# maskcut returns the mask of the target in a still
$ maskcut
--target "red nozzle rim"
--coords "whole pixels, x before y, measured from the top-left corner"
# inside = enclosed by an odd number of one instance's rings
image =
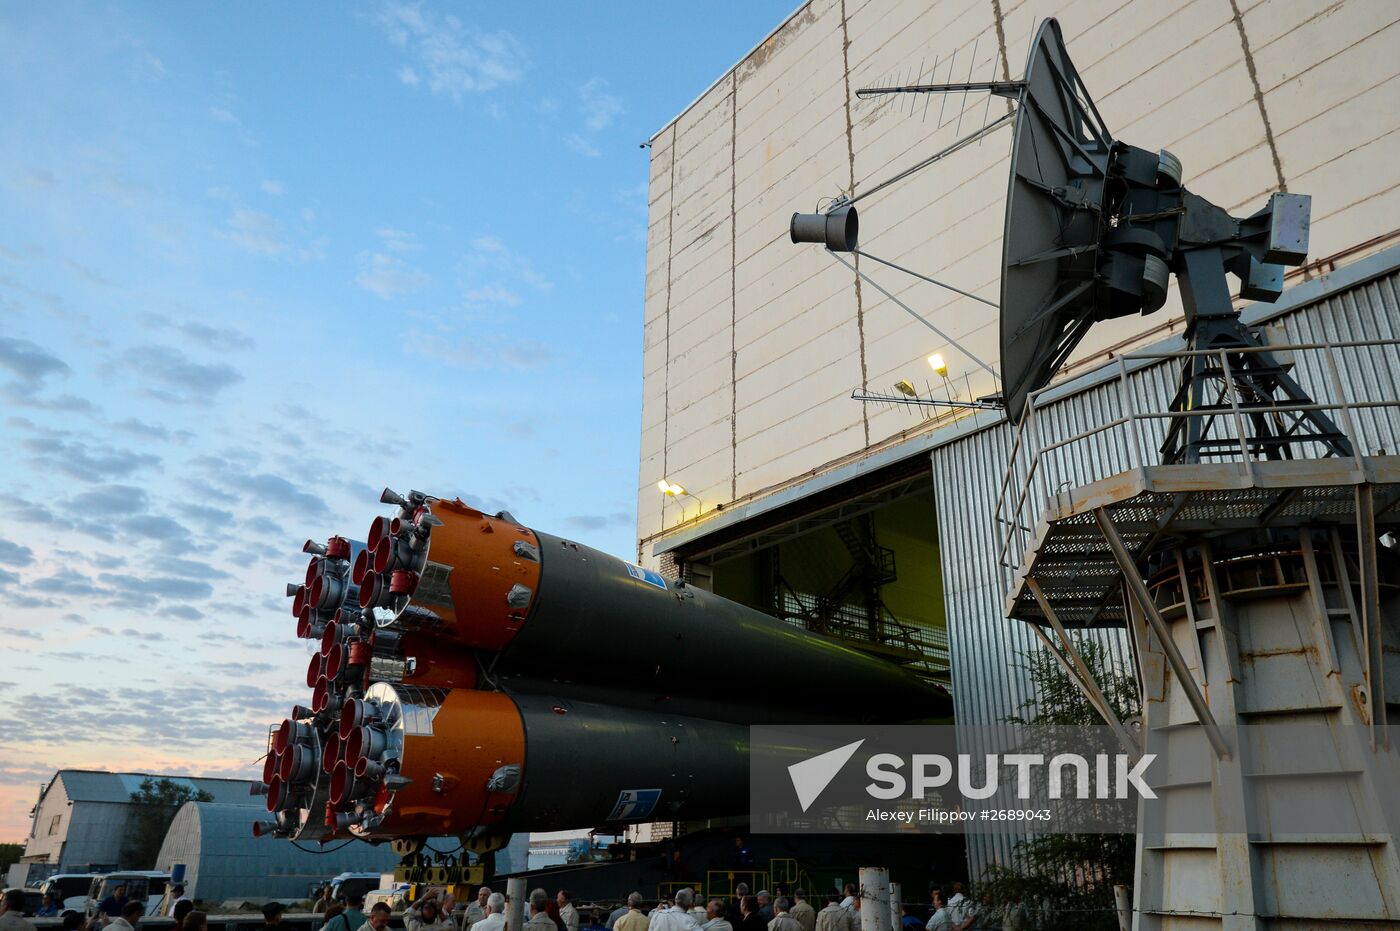
[[[309,603],[303,605],[298,615],[298,625],[299,629],[304,628],[309,632],[313,625],[313,609]]]
[[[347,762],[357,765],[359,760],[365,756],[366,727],[361,726],[354,727],[348,737],[344,739],[344,757]]]
[[[270,750],[265,757],[264,763],[262,780],[265,785],[270,785],[272,778],[277,774],[280,765],[279,760],[280,754],[273,750]]]
[[[324,656],[320,654],[311,656],[306,677],[307,686],[311,688],[316,688],[318,682],[324,675]],[[315,706],[315,702],[313,697],[313,712],[320,711]]]
[[[348,797],[353,779],[349,768],[344,760],[339,760],[336,765],[331,775],[330,792],[331,801],[337,805],[344,804]]]
[[[275,822],[271,828],[267,827],[270,822],[260,821],[254,821],[252,824],[252,836],[259,839],[265,832],[271,834],[275,829]]]
[[[339,722],[337,740],[344,741],[348,739],[355,729],[364,723],[364,702],[359,699],[348,699],[342,706]]]
[[[343,644],[335,642],[325,656],[325,675],[328,680],[333,681],[339,678],[344,669],[345,663],[345,652]]]
[[[382,516],[374,518],[366,539],[367,548],[370,552],[376,550],[383,537],[388,531],[388,519]]]
[[[323,562],[322,557],[317,556],[313,556],[309,561],[305,575],[305,584],[309,587],[323,571]]]
[[[374,570],[378,573],[387,572],[390,568],[394,553],[394,538],[387,536],[381,538],[374,551]]]
[[[339,536],[333,536],[327,541],[326,548],[326,553],[328,557],[336,559],[348,559],[350,552],[350,545],[347,538]]]
[[[357,761],[355,765],[355,775],[358,780],[363,780],[368,781],[366,777],[367,771],[372,762],[366,757],[361,756]]]
[[[376,603],[376,589],[378,582],[378,576],[373,573],[367,573],[365,578],[360,585],[358,601],[362,610],[369,610]]]
[[[333,620],[327,624],[320,641],[320,653],[323,657],[329,655],[330,648],[340,640],[341,636],[341,626]]]
[[[395,537],[399,536],[400,534],[408,525],[401,517],[395,516],[389,520],[388,529],[389,534]]]
[[[357,585],[363,585],[372,567],[372,551],[367,548],[362,550],[356,555],[352,567],[352,581]]]
[[[306,604],[309,593],[306,585],[299,585],[293,597],[291,608],[291,612],[294,617],[299,617]]]
[[[331,732],[324,743],[321,762],[322,771],[326,773],[333,772],[335,765],[341,758],[342,742],[337,732]]]
[[[288,751],[282,754],[279,758],[279,764],[278,775],[284,784],[290,783],[295,769],[297,768],[299,746],[291,746]]]
[[[279,755],[285,753],[292,742],[292,738],[294,730],[294,723],[289,717],[281,723],[274,741],[274,747]]]
[[[318,713],[326,709],[329,703],[329,681],[325,675],[321,674],[313,688],[312,709]]]
[[[279,775],[274,774],[268,784],[269,788],[267,795],[266,806],[267,811],[272,812],[278,812],[281,808],[281,797],[283,793],[283,782]]]

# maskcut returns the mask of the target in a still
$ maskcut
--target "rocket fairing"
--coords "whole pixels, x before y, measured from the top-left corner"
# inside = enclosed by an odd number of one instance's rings
[[[948,715],[947,693],[888,662],[585,546],[525,527],[508,514],[488,515],[457,501],[385,491],[381,501],[399,506],[396,515],[376,518],[363,545],[341,537],[304,546],[311,557],[302,583],[287,586],[299,635],[318,644],[307,670],[311,706],[298,706],[270,737],[263,778],[271,820],[255,823],[254,833],[323,840],[337,837],[383,839],[523,830],[554,830],[649,820],[697,819],[741,814],[747,809],[748,726],[755,724],[918,720]]]

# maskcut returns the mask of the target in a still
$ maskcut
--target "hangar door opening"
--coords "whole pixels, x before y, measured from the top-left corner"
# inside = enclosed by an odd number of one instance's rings
[[[682,557],[687,577],[721,595],[904,666],[946,686],[949,681],[948,644],[935,504],[931,478],[925,473],[877,489],[847,490],[844,501],[839,488],[822,495],[823,502],[799,502],[783,509],[785,514],[762,530],[734,528],[719,548]],[[805,503],[807,513],[792,516]]]

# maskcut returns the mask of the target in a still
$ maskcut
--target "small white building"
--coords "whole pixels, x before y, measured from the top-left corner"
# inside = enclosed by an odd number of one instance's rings
[[[21,882],[30,882],[54,872],[82,872],[97,868],[129,868],[147,866],[120,862],[131,805],[130,798],[146,779],[165,779],[192,790],[211,794],[215,802],[238,806],[263,808],[263,798],[250,795],[251,782],[246,780],[75,770],[60,770],[41,792],[32,813],[31,827],[22,859],[11,871],[22,871]]]

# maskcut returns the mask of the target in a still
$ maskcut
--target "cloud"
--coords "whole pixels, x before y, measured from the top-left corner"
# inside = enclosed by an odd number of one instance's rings
[[[43,347],[28,340],[0,337],[0,367],[8,371],[19,379],[21,383],[36,385],[43,383],[50,375],[68,375],[71,370],[67,364]]]
[[[182,551],[193,547],[195,543],[193,535],[184,525],[173,519],[162,515],[150,514],[137,514],[119,521],[116,525],[129,536],[159,543],[174,551]]]
[[[570,134],[565,139],[565,143],[570,149],[579,154],[589,158],[601,158],[602,152],[578,134]]]
[[[563,521],[565,525],[573,529],[583,531],[598,531],[615,526],[631,526],[635,523],[634,516],[620,511],[607,514],[594,514],[576,515],[565,517]]]
[[[280,223],[268,214],[245,207],[236,207],[228,222],[228,236],[236,244],[247,251],[267,256],[276,257],[286,254],[290,249],[290,245],[283,236]]]
[[[117,430],[147,439],[158,440],[168,440],[171,435],[168,429],[158,424],[152,424],[133,418],[126,419],[112,423],[111,427]]]
[[[282,196],[285,192],[285,187],[280,181],[266,179],[261,182],[260,187],[263,192],[273,196]]]
[[[16,573],[4,569],[0,569],[0,589],[7,588],[11,586],[16,585],[20,582],[20,576]]]
[[[406,351],[457,367],[471,370],[498,369],[532,370],[542,367],[553,359],[553,351],[548,344],[533,339],[523,339],[509,342],[501,338],[478,334],[468,338],[454,339],[442,334],[427,334],[411,330],[406,337]]]
[[[147,393],[159,400],[175,403],[209,403],[219,392],[245,380],[241,374],[227,363],[214,363],[206,364],[193,361],[180,350],[157,345],[141,345],[125,352],[124,359],[127,368],[155,385],[148,385]]]
[[[463,95],[488,91],[502,84],[519,80],[528,66],[528,57],[522,44],[506,31],[487,32],[470,27],[453,14],[440,15],[416,3],[390,2],[381,8],[376,21],[391,43],[405,52],[410,62],[398,69],[398,79],[406,86],[415,87],[425,84],[434,93],[460,100]]]
[[[144,489],[132,485],[112,484],[97,487],[81,493],[70,499],[66,506],[68,510],[77,512],[85,517],[107,518],[136,515],[145,512],[149,504],[149,496]]]
[[[221,351],[246,350],[254,347],[254,341],[243,333],[234,329],[214,326],[194,320],[175,320],[160,314],[147,314],[141,318],[141,322],[151,329],[172,331],[181,335],[189,342],[212,350]]]
[[[550,292],[554,286],[546,276],[536,270],[530,260],[512,250],[498,237],[491,235],[477,235],[470,242],[472,250],[463,257],[462,266],[464,273],[471,277],[490,276],[514,279],[540,292]]]
[[[74,315],[63,298],[53,293],[34,288],[8,275],[0,275],[0,286],[36,302],[44,307],[51,315],[62,318],[70,318]]]
[[[624,113],[624,108],[619,98],[605,92],[609,82],[600,77],[593,77],[578,90],[580,101],[579,110],[584,118],[584,125],[589,131],[596,132],[608,127],[616,117]]]
[[[28,547],[0,538],[0,564],[11,566],[27,566],[34,562],[33,551]]]
[[[212,106],[207,111],[210,119],[218,123],[232,127],[236,130],[241,142],[245,145],[251,147],[257,146],[257,140],[234,113],[224,107]]]
[[[27,628],[20,628],[4,626],[0,628],[0,636],[5,636],[42,641],[44,637],[39,631]]]
[[[411,232],[390,228],[381,228],[375,231],[383,242],[385,248],[389,251],[399,252],[416,250],[420,248],[415,235]]]
[[[384,253],[361,252],[356,259],[360,269],[354,280],[357,285],[385,300],[420,290],[428,281],[427,275],[420,270],[410,266],[398,257]]]
[[[479,287],[466,290],[463,294],[464,302],[470,307],[477,307],[493,305],[504,306],[518,306],[521,302],[521,298],[517,293],[499,284],[489,284]]]
[[[71,395],[64,395],[54,398],[41,397],[40,393],[51,377],[66,377],[72,372],[70,366],[43,346],[28,340],[9,337],[0,337],[0,369],[10,373],[15,379],[0,388],[0,395],[16,406],[59,411],[90,412],[96,410],[93,404],[85,399]]]
[[[159,466],[162,460],[153,454],[134,451],[101,443],[87,443],[61,431],[55,431],[46,434],[22,438],[17,445],[30,454],[30,462],[38,471],[58,475],[63,475],[89,482],[102,482],[115,478],[125,478],[143,469]]]
[[[211,479],[207,483],[196,480],[189,482],[205,498],[212,496],[231,502],[240,500],[254,504],[262,513],[273,514],[280,510],[291,511],[303,516],[324,517],[331,513],[328,504],[318,495],[304,490],[284,477],[268,472],[257,472],[245,463],[233,461],[227,456],[202,456],[194,460],[194,464],[203,468]]]
[[[105,594],[104,590],[89,577],[70,568],[64,567],[51,575],[31,580],[27,588],[40,593],[82,597],[93,597]]]

